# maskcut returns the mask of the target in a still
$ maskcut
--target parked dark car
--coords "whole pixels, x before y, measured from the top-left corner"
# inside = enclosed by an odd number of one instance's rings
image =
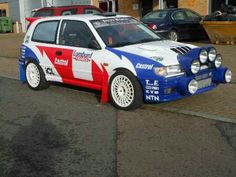
[[[202,18],[199,14],[189,9],[179,8],[175,8],[171,9],[168,9],[153,11],[144,16],[141,20],[144,23],[154,30],[156,32],[160,34],[165,37],[174,41],[184,40],[189,39],[187,40],[198,39],[206,39],[207,35],[203,27],[200,23],[200,22]]]

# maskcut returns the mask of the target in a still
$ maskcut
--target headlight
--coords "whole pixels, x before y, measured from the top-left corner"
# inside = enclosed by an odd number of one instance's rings
[[[169,76],[179,74],[181,73],[181,69],[180,65],[171,65],[173,66],[159,67],[154,68],[154,71],[156,75],[163,76]]]
[[[191,71],[193,74],[197,74],[199,72],[200,68],[200,62],[198,60],[194,60],[191,65]]]
[[[211,62],[212,62],[216,59],[217,53],[215,48],[211,48],[208,53],[208,57]]]
[[[216,57],[215,62],[214,63],[216,68],[219,68],[222,64],[222,57],[219,53]]]
[[[197,92],[198,88],[198,82],[195,80],[191,80],[188,85],[188,89],[189,93],[194,94]]]
[[[232,72],[228,69],[225,73],[225,80],[227,83],[231,82],[232,76]]]
[[[206,62],[208,58],[208,53],[206,49],[203,49],[200,51],[199,58],[201,62],[202,63],[206,63]]]

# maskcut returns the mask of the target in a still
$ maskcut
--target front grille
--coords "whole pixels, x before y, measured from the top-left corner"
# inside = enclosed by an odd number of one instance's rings
[[[208,78],[203,80],[198,81],[198,89],[200,89],[208,87],[212,84],[212,78]]]
[[[183,46],[181,47],[171,48],[171,50],[181,55],[183,55],[187,53],[191,50],[191,48],[187,46]]]

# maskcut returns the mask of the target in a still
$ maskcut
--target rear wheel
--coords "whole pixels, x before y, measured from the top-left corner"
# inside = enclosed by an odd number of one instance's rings
[[[45,75],[43,71],[39,65],[39,64],[34,61],[29,61],[26,66],[26,70],[25,71],[26,73],[26,77],[27,83],[29,87],[30,88],[34,90],[39,90],[43,89],[48,88],[49,85],[45,78]]]
[[[168,38],[173,41],[178,41],[179,39],[179,37],[177,31],[173,30],[171,30],[168,35]]]
[[[116,108],[124,110],[130,110],[135,109],[139,107],[143,104],[143,93],[140,84],[137,79],[133,74],[126,70],[119,70],[111,77],[109,87],[109,93],[111,100],[111,102]]]

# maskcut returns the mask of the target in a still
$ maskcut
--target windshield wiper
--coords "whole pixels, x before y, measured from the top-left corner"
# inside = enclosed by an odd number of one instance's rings
[[[159,41],[161,39],[147,39],[149,38],[145,39],[135,42],[138,43],[143,43],[148,42]]]

